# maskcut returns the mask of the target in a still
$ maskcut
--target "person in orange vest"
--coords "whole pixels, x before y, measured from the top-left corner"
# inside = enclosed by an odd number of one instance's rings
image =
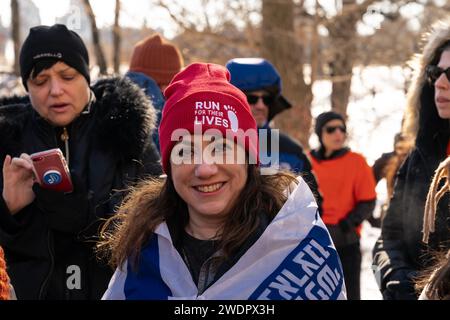
[[[342,115],[332,111],[320,114],[316,120],[315,132],[319,138],[320,144],[319,148],[310,152],[312,167],[318,181],[319,189],[323,197],[322,212],[322,217],[330,233],[341,260],[347,291],[347,299],[352,300],[360,300],[360,285],[361,255],[359,241],[362,222],[371,216],[376,203],[375,180],[371,168],[367,163],[364,157],[344,146],[346,139],[346,128],[345,121]]]

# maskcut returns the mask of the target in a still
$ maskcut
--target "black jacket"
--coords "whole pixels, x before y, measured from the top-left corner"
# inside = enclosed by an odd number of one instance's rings
[[[434,171],[446,156],[445,148],[448,140],[448,134],[436,134],[428,144],[423,145],[419,142],[398,173],[394,193],[382,225],[382,233],[374,248],[373,255],[374,262],[379,268],[381,290],[385,299],[401,299],[414,298],[413,277],[417,275],[417,271],[422,270],[428,265],[429,254],[431,250],[436,250],[440,246],[450,248],[450,220],[447,194],[440,202],[437,210],[436,221],[436,231],[430,234],[429,246],[425,246],[421,241],[424,209],[426,197]],[[404,282],[405,295],[397,295],[386,290],[387,283],[392,280]]]
[[[158,155],[151,139],[151,132],[154,128],[155,115],[152,105],[139,88],[126,79],[112,78],[98,81],[92,88],[96,98],[88,112],[82,114],[69,125],[69,165],[75,188],[73,194],[46,199],[37,194],[34,202],[13,216],[8,212],[2,197],[0,197],[0,245],[4,247],[11,279],[19,299],[100,299],[113,272],[104,263],[97,261],[93,251],[102,219],[109,217],[121,201],[125,187],[148,175],[159,175],[161,171]],[[36,113],[23,96],[20,103],[13,105],[11,99],[0,101],[0,161],[7,155],[18,156],[24,152],[29,154],[57,147],[66,152],[59,138],[61,129],[53,127]],[[3,187],[3,176],[0,180],[0,193]]]
[[[319,213],[322,214],[322,205],[323,199],[318,187],[317,180],[312,170],[312,167],[310,161],[304,152],[302,145],[287,135],[281,132],[278,132],[278,136],[279,140],[277,145],[278,149],[279,165],[281,170],[287,170],[300,175],[308,185],[314,196],[318,206]],[[267,139],[266,143],[260,144],[260,161],[266,161],[265,157],[270,157],[272,154],[272,130],[268,124],[258,130],[267,130]],[[273,163],[261,163],[261,167],[270,167]]]
[[[413,288],[414,277],[429,264],[430,251],[440,248],[450,248],[450,222],[448,194],[440,200],[436,214],[436,231],[430,234],[430,240],[428,246],[421,242],[425,201],[433,175],[440,162],[446,158],[446,148],[449,141],[449,120],[439,118],[434,100],[434,87],[427,83],[423,70],[413,83],[409,93],[409,103],[407,117],[412,125],[417,131],[415,147],[402,165],[397,175],[394,193],[382,225],[382,232],[373,250],[373,261],[376,266],[375,275],[380,281],[380,289],[385,299],[413,299],[417,298]],[[422,69],[428,64],[433,62],[434,50],[450,38],[450,30],[448,26],[435,31],[425,49],[420,65]],[[417,114],[418,118],[412,120]]]

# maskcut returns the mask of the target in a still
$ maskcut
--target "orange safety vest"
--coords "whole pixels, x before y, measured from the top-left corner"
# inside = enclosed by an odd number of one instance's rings
[[[376,190],[375,192],[376,183],[371,169],[363,156],[357,153],[349,151],[343,156],[331,159],[323,160],[318,160],[311,155],[312,168],[316,176],[319,189],[323,197],[323,202],[322,206],[323,210],[322,218],[325,224],[336,225],[341,219],[345,218],[348,214],[355,206],[357,202],[364,201],[368,201],[376,199]],[[356,229],[359,232],[361,228]]]

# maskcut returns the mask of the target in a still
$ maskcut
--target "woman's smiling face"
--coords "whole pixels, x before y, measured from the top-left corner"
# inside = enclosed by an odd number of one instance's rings
[[[179,164],[175,164],[171,161],[171,176],[176,190],[180,197],[186,202],[190,217],[194,216],[198,219],[221,219],[225,218],[235,204],[247,181],[247,164],[237,161],[237,153],[245,152],[242,147],[235,143],[226,139],[217,142],[203,141],[201,148],[191,144],[191,154],[184,158],[192,160]],[[193,161],[199,159],[200,152],[202,156],[200,161]],[[233,162],[228,160],[233,158]]]

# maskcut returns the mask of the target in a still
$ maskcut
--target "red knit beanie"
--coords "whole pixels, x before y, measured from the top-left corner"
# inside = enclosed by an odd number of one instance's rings
[[[244,147],[248,155],[258,163],[258,146],[257,127],[244,93],[230,83],[230,74],[224,66],[207,63],[193,63],[176,75],[164,93],[167,100],[163,109],[162,118],[159,129],[159,135],[163,170],[167,173],[170,166],[170,158],[172,149],[178,141],[172,141],[172,134],[177,129],[185,129],[192,134],[201,128],[202,133],[209,129],[218,129],[224,138],[232,138],[245,143]]]
[[[5,262],[3,249],[0,246],[0,300],[9,300],[10,290],[9,284],[9,280],[8,276],[6,272],[6,264]]]
[[[168,85],[175,74],[180,71],[184,64],[183,59],[180,52],[176,46],[165,40],[158,34],[146,38],[135,45],[131,58],[129,71],[131,71],[144,73],[153,79],[159,85]]]

